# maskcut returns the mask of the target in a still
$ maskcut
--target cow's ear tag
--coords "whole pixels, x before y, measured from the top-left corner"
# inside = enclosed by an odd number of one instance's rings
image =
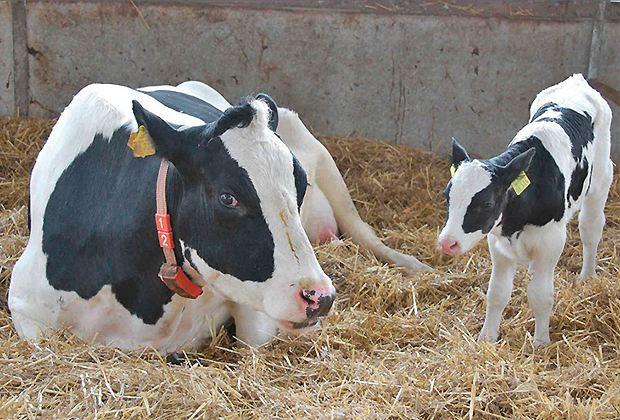
[[[450,172],[452,177],[453,177],[456,171],[456,167],[453,163],[450,168]]]
[[[127,145],[132,150],[134,157],[144,158],[155,154],[156,150],[154,146],[153,142],[148,132],[144,126],[140,124],[138,131],[131,133]]]
[[[521,171],[521,172],[517,178],[513,181],[512,181],[511,185],[517,196],[521,195],[525,189],[527,189],[531,183],[531,182],[524,171]]]

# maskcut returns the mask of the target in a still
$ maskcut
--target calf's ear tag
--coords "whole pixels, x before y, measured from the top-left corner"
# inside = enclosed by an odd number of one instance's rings
[[[454,164],[452,164],[450,168],[450,172],[452,177],[453,177],[456,171],[456,168]]]
[[[517,178],[513,181],[512,181],[511,185],[517,196],[521,195],[525,189],[527,189],[531,183],[531,182],[524,171],[521,171]]]
[[[138,131],[131,133],[127,145],[133,152],[134,157],[144,158],[155,154],[156,151],[151,138],[148,132],[144,126],[140,124]]]

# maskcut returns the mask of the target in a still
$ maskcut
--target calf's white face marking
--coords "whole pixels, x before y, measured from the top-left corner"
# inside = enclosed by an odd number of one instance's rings
[[[448,207],[448,217],[445,225],[440,234],[438,239],[440,243],[448,239],[452,239],[460,244],[456,254],[464,253],[471,249],[477,242],[484,238],[485,234],[481,229],[473,232],[465,232],[464,227],[465,216],[474,196],[491,184],[491,175],[478,159],[461,163],[458,167],[449,185],[446,190],[446,196]]]
[[[506,204],[508,189],[521,172],[528,168],[536,149],[532,147],[524,151],[518,150],[505,156],[483,161],[471,159],[463,147],[453,140],[453,165],[458,167],[445,192],[448,210],[447,222],[438,239],[438,246],[442,252],[452,255],[462,254],[470,249],[491,230],[498,225]]]

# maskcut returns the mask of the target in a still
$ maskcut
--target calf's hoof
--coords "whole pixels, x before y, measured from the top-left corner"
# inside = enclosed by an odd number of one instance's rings
[[[542,348],[548,346],[551,342],[549,338],[535,338],[533,342],[533,347],[536,348]]]
[[[486,342],[492,344],[493,344],[497,343],[499,334],[498,332],[493,333],[488,331],[484,328],[480,331],[478,338],[478,343],[482,343]]]

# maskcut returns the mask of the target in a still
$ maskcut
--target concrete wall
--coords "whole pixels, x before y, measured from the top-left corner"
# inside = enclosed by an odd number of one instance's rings
[[[10,5],[8,1],[0,1],[0,115],[9,115],[15,113],[14,98],[13,73],[14,68],[13,57],[12,15]]]
[[[204,0],[134,1],[136,8],[128,1],[36,1],[25,3],[25,18],[26,63],[14,69],[17,75],[26,71],[27,86],[14,89],[18,95],[13,101],[10,88],[0,87],[0,114],[10,112],[24,95],[30,115],[57,115],[81,87],[93,82],[120,83],[135,87],[151,84],[175,84],[192,78],[209,83],[234,102],[243,95],[264,91],[272,95],[280,104],[295,109],[316,132],[328,134],[357,134],[445,153],[451,136],[456,135],[477,156],[500,152],[527,119],[528,105],[538,91],[576,72],[586,72],[591,60],[591,40],[600,1],[516,1],[486,0],[439,2],[442,7],[426,6],[434,2],[385,1],[383,7],[368,8],[372,3],[349,0],[325,0],[319,8],[309,1],[235,1],[223,2]],[[620,90],[620,3],[606,6],[598,68],[599,79]],[[4,81],[11,64],[10,31],[6,31],[7,1],[0,1],[0,81]],[[615,156],[620,159],[620,118],[615,118],[613,132]]]

